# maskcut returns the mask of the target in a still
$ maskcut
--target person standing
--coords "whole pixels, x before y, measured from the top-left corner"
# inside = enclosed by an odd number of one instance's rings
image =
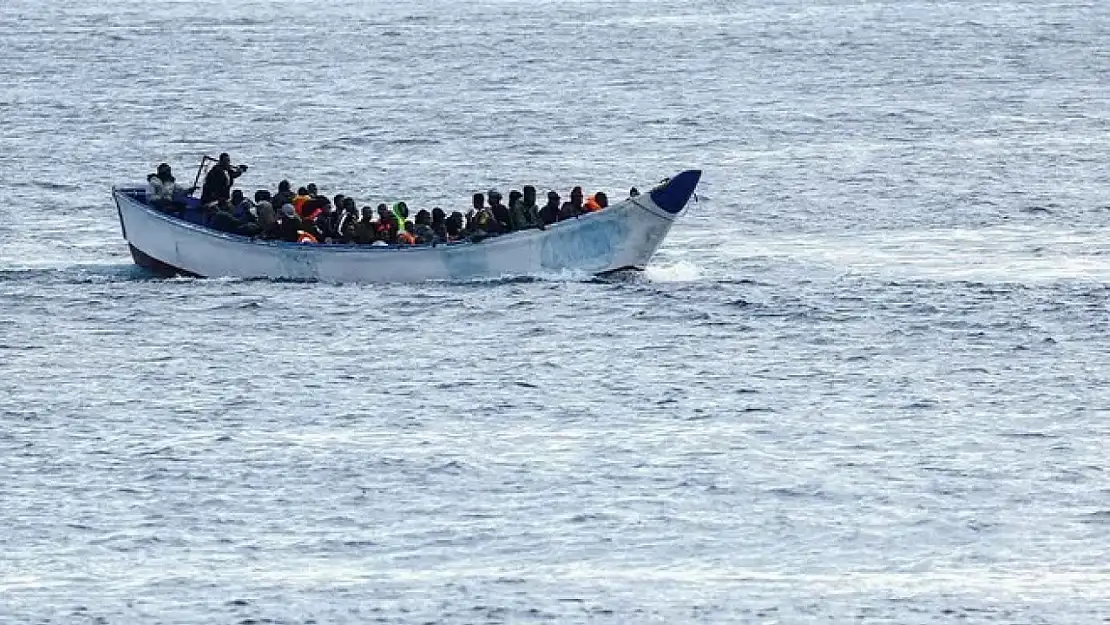
[[[222,153],[219,157],[218,163],[210,169],[205,178],[201,198],[202,205],[207,206],[214,202],[226,208],[230,203],[231,189],[235,179],[242,175],[247,169],[246,164],[232,167],[229,153]]]

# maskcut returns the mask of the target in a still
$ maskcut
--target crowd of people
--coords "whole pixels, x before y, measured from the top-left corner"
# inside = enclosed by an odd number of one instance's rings
[[[534,228],[542,229],[559,221],[602,210],[608,206],[608,198],[603,191],[586,196],[581,187],[575,187],[565,203],[556,191],[548,191],[546,204],[538,206],[535,188],[531,185],[510,192],[507,203],[496,189],[474,194],[469,211],[419,210],[412,216],[406,202],[360,206],[354,198],[338,194],[331,198],[321,194],[314,183],[295,189],[288,180],[282,180],[274,193],[265,189],[256,190],[251,199],[232,186],[247,169],[246,165],[232,166],[229,155],[224,153],[206,175],[200,198],[202,208],[200,218],[204,225],[220,231],[269,240],[303,243],[335,243],[381,245],[412,245],[445,243],[463,240],[478,241],[487,237]],[[166,213],[183,215],[186,208],[184,197],[198,190],[177,184],[168,164],[163,163],[148,178],[148,199],[151,205]],[[639,195],[634,187],[629,196]]]

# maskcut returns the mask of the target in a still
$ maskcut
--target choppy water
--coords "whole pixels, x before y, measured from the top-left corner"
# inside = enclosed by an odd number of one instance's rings
[[[0,7],[0,622],[22,623],[684,623],[1099,623],[1110,615],[1110,486],[1108,478],[1110,223],[1110,5],[1092,2],[608,1],[133,3],[5,0]],[[248,190],[287,177],[328,191],[449,206],[490,185],[624,190],[696,165],[706,170],[700,197],[644,276],[607,282],[560,275],[492,283],[381,287],[149,279],[130,266],[107,190],[171,160],[183,180],[201,153],[226,150],[250,165]]]

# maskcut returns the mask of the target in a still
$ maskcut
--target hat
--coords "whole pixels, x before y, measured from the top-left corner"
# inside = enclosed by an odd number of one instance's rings
[[[292,217],[296,215],[295,207],[291,204],[288,203],[283,205],[281,210],[282,214],[288,217]]]

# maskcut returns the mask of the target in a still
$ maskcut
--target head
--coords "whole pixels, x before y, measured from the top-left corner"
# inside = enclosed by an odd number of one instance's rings
[[[415,224],[420,225],[430,225],[431,221],[431,216],[429,211],[422,209],[416,213],[415,220]]]
[[[278,189],[279,193],[289,193],[291,190],[291,183],[287,180],[282,180],[279,184]]]
[[[475,193],[472,198],[472,205],[475,210],[480,210],[485,204],[485,199],[483,193]]]
[[[231,162],[230,155],[225,152],[219,155],[219,164],[223,166],[230,166]]]
[[[405,228],[404,228],[407,232],[411,232],[413,231],[415,226],[411,220],[407,220],[404,222]]]
[[[243,202],[244,199],[244,195],[242,191],[238,189],[232,191],[231,197],[231,201],[233,205],[237,205]]]
[[[396,212],[400,215],[403,220],[407,220],[409,215],[409,210],[406,203],[404,201],[400,201],[395,204],[394,208]]]
[[[638,197],[640,194],[639,190],[635,187],[632,187],[629,192],[629,197]]]
[[[459,234],[461,232],[464,219],[462,214],[455,210],[446,221],[445,225],[448,233],[454,236]]]
[[[315,183],[311,183],[306,187],[308,195],[315,196],[319,195],[317,186]]]
[[[374,212],[372,208],[368,206],[364,206],[361,210],[361,221],[368,222],[372,221],[374,216]]]
[[[515,190],[511,190],[509,196],[509,206],[514,206],[521,198],[523,194],[519,191]]]
[[[256,203],[270,200],[272,196],[268,190],[262,189],[256,191],[254,195],[254,199]]]
[[[258,202],[257,211],[259,219],[265,223],[272,223],[275,218],[274,212],[271,203],[267,200],[262,200]]]
[[[297,191],[297,195],[300,196],[305,196],[309,195],[306,187],[299,187]]]
[[[348,211],[357,211],[357,206],[354,198],[345,197],[340,204],[337,204],[337,206],[342,206],[343,210]]]
[[[488,203],[490,207],[500,205],[502,197],[499,191],[492,189],[487,192]]]
[[[345,196],[342,194],[336,194],[333,199],[334,205],[338,207],[344,206],[344,202]]]
[[[384,221],[393,221],[393,216],[390,211],[386,204],[382,203],[378,205],[377,209],[379,220]]]
[[[594,198],[598,205],[603,209],[609,206],[608,201],[606,194],[602,191],[598,191],[594,196]]]
[[[547,200],[549,205],[553,205],[557,207],[560,205],[561,198],[557,192],[551,189],[547,195]]]
[[[526,204],[530,206],[535,204],[536,200],[536,190],[534,186],[528,185],[523,187],[523,192],[522,197]]]
[[[160,163],[157,168],[157,175],[160,179],[165,180],[169,180],[173,179],[171,167],[166,163]]]
[[[583,202],[584,198],[583,191],[580,186],[577,186],[572,189],[570,196],[570,200],[573,205],[577,206],[581,206]]]
[[[437,207],[432,210],[431,216],[433,224],[439,224],[444,222],[446,218],[445,212],[441,208]]]

